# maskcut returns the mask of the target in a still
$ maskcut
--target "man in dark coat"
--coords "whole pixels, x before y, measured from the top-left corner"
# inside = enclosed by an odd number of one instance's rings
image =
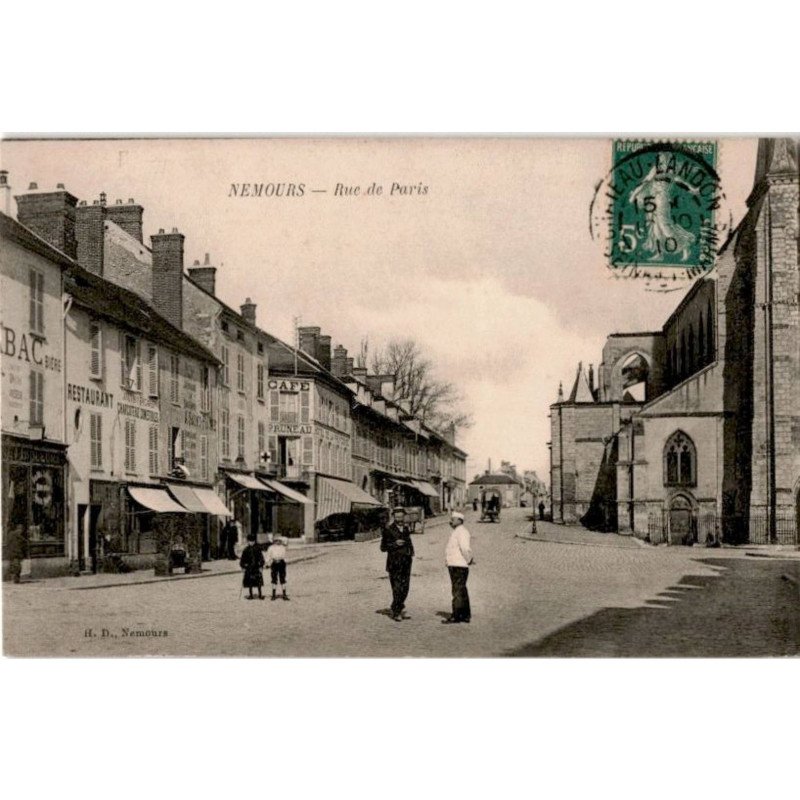
[[[405,602],[409,592],[412,563],[414,555],[414,549],[409,528],[405,523],[405,509],[397,506],[393,511],[393,521],[389,526],[384,528],[380,547],[381,551],[387,553],[386,566],[392,590],[393,600],[391,607],[391,614],[393,619],[398,620],[409,618],[404,614]]]
[[[258,599],[264,600],[262,593],[263,579],[262,571],[265,565],[265,561],[263,553],[256,541],[256,534],[250,533],[247,538],[248,544],[243,551],[240,561],[240,567],[244,570],[243,579],[243,587],[250,589],[248,599],[254,599],[253,594],[253,588],[257,588],[258,592]]]

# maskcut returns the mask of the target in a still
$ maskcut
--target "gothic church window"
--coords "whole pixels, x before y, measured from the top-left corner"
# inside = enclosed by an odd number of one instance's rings
[[[693,442],[683,431],[676,431],[667,441],[664,451],[664,486],[696,486],[696,450]]]

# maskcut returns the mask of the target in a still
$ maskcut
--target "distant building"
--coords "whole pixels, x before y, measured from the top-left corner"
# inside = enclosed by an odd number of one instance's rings
[[[481,495],[485,489],[494,489],[500,493],[504,507],[518,507],[525,493],[525,487],[523,481],[505,473],[491,473],[487,470],[484,474],[476,476],[469,484],[467,495],[467,503],[472,503],[476,498],[480,503]]]
[[[579,522],[591,528],[629,532],[652,541],[701,541],[712,535],[732,543],[777,541],[796,542],[800,507],[800,335],[798,251],[798,143],[787,139],[764,139],[759,142],[755,180],[746,215],[720,251],[715,272],[695,282],[660,331],[611,335],[606,342],[596,387],[593,372],[579,365],[571,393],[551,406],[551,483],[553,520],[559,522]]]

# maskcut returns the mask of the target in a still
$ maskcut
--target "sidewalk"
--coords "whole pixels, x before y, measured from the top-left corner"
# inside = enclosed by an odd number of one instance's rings
[[[525,528],[516,534],[517,537],[532,541],[545,542],[555,544],[561,544],[604,547],[613,547],[625,549],[635,549],[642,545],[635,537],[622,535],[615,533],[604,533],[589,530],[580,526],[572,525],[561,525],[536,519],[536,533],[531,533],[531,521],[526,522]]]

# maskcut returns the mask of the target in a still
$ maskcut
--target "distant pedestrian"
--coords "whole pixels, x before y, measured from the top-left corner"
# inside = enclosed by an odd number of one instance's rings
[[[280,583],[282,594],[282,599],[286,601],[290,599],[287,594],[286,585],[286,564],[287,540],[283,536],[278,536],[271,543],[267,552],[267,561],[270,568],[270,572],[272,588],[272,600],[277,600],[277,588]]]
[[[479,498],[475,497],[472,502],[473,510],[475,512],[477,512],[478,508],[478,499]]]
[[[256,536],[253,532],[247,535],[247,545],[242,552],[242,556],[239,560],[239,565],[244,571],[242,578],[242,585],[246,589],[250,589],[250,594],[247,599],[252,601],[253,597],[253,589],[258,589],[258,599],[263,600],[264,596],[261,592],[261,588],[264,584],[264,576],[261,571],[264,567],[264,554],[256,543]]]
[[[539,517],[539,519],[543,521],[544,520],[545,506],[544,502],[540,501],[538,505]]]
[[[228,553],[228,560],[237,560],[236,548],[243,539],[243,527],[241,522],[237,520],[233,520],[229,529],[228,542],[227,541]]]
[[[464,524],[464,515],[455,511],[450,518],[451,533],[445,549],[445,560],[451,580],[452,598],[452,614],[442,622],[446,624],[469,623],[471,619],[471,610],[467,586],[470,565],[474,563],[471,548],[471,536]]]
[[[399,620],[409,618],[404,614],[405,604],[410,588],[410,581],[414,550],[409,527],[405,524],[406,514],[404,507],[395,507],[392,514],[393,520],[389,526],[384,528],[380,547],[381,551],[387,553],[386,564],[386,570],[389,575],[393,598],[391,608],[391,615],[394,620]]]

